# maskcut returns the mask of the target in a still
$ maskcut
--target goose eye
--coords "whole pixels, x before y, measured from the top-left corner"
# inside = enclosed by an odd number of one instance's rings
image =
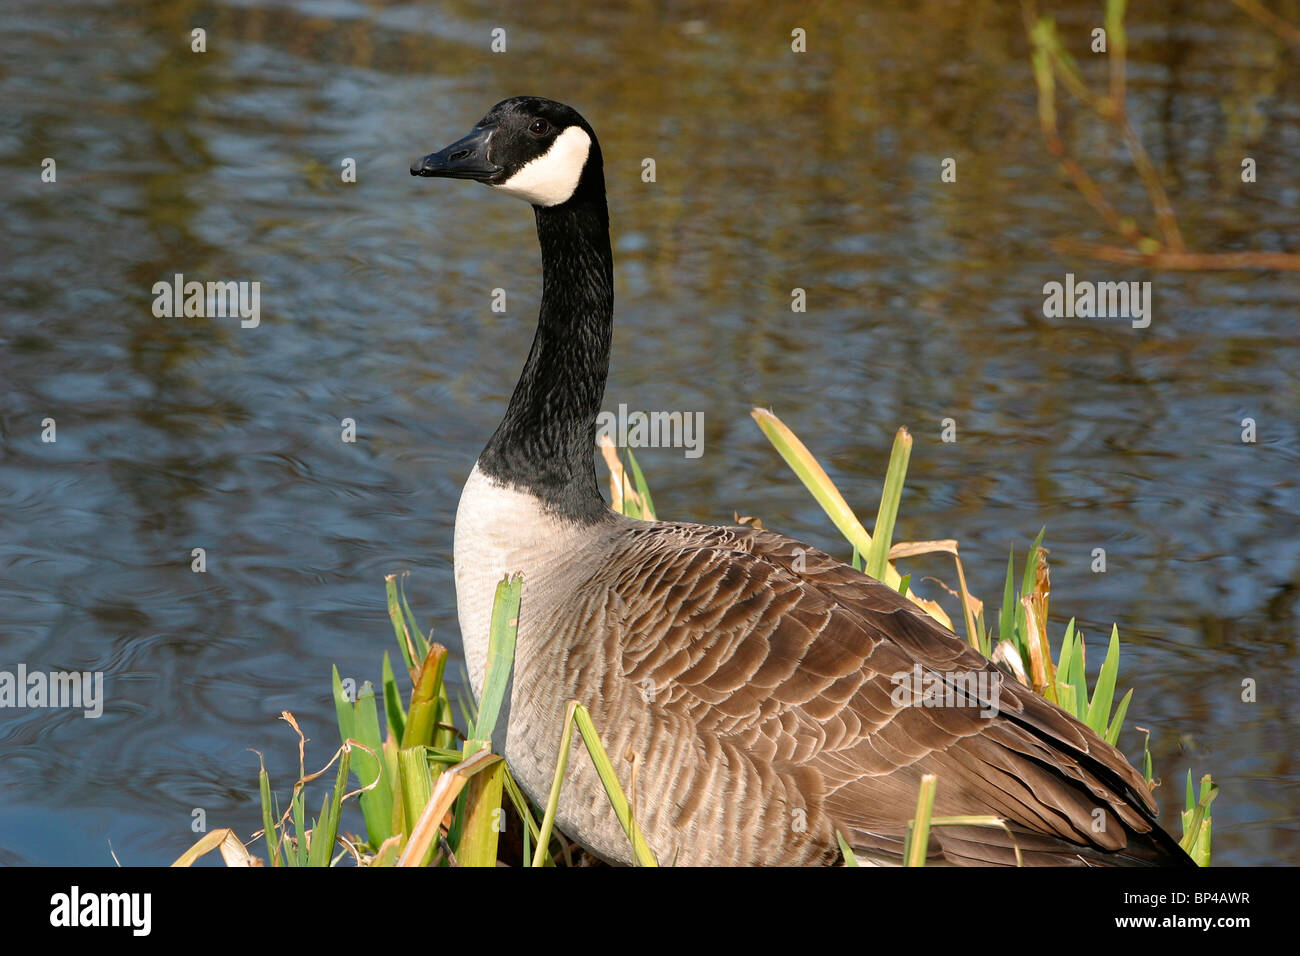
[[[538,118],[533,121],[528,128],[529,133],[539,137],[544,135],[549,131],[550,127],[546,120]]]

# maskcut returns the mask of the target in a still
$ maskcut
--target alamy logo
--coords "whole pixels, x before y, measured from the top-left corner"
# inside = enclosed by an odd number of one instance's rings
[[[19,663],[16,672],[0,669],[0,708],[35,708],[39,707],[83,709],[85,718],[99,718],[103,712],[103,672],[28,672],[26,664]]]
[[[68,893],[56,893],[51,898],[50,926],[57,927],[129,927],[135,936],[148,936],[151,931],[151,894],[147,892],[139,893],[82,893],[77,885],[73,885]]]
[[[597,444],[605,436],[618,447],[639,448],[683,448],[685,458],[697,458],[702,455],[704,434],[703,412],[629,411],[627,404],[619,403],[617,415],[604,410],[597,416]]]
[[[997,715],[1001,677],[997,671],[991,669],[949,671],[941,673],[925,672],[918,662],[910,671],[897,672],[890,677],[894,687],[890,695],[895,707],[963,707],[980,708],[980,717],[991,718]]]
[[[183,274],[177,273],[171,282],[161,280],[155,283],[151,290],[155,297],[151,313],[158,318],[200,317],[213,318],[240,317],[242,328],[254,328],[260,324],[260,281],[185,281]]]
[[[1094,282],[1086,280],[1076,282],[1073,273],[1066,273],[1065,282],[1048,281],[1043,287],[1044,300],[1043,313],[1046,318],[1129,318],[1133,328],[1145,329],[1151,324],[1151,282]]]

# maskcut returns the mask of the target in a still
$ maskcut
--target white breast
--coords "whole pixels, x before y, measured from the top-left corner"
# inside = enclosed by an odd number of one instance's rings
[[[491,615],[497,585],[506,574],[523,573],[524,583],[516,659],[530,652],[529,620],[539,620],[557,584],[561,584],[586,539],[579,540],[581,529],[549,514],[535,496],[501,484],[482,473],[476,465],[464,487],[457,511],[454,539],[454,569],[458,613],[468,673],[475,698],[480,699],[486,662]]]

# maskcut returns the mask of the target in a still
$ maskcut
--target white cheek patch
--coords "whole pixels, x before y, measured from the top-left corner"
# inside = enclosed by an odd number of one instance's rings
[[[590,150],[591,138],[580,126],[573,126],[564,130],[556,139],[546,153],[528,162],[506,181],[494,187],[508,194],[522,198],[536,206],[553,206],[565,202],[572,196],[577,187]]]

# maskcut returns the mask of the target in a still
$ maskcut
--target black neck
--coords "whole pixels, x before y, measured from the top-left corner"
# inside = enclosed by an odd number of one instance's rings
[[[534,494],[562,516],[585,521],[601,520],[609,513],[598,487],[594,463],[595,431],[607,377],[612,330],[613,274],[607,210],[603,182],[598,167],[569,201],[556,207],[535,207],[537,230],[542,253],[543,289],[538,325],[533,345],[504,417],[480,457],[478,466],[486,475]]]

